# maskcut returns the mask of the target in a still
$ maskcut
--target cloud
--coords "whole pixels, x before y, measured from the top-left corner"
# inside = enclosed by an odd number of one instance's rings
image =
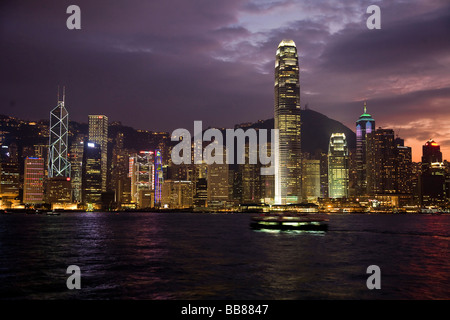
[[[384,2],[380,1],[287,0],[271,1],[236,0],[218,1],[203,0],[135,1],[78,1],[82,16],[82,31],[69,31],[65,26],[67,16],[65,10],[71,1],[3,1],[0,13],[0,38],[2,42],[0,65],[0,112],[28,119],[48,118],[48,113],[56,102],[56,87],[63,84],[67,86],[67,103],[72,121],[86,121],[90,112],[107,114],[112,121],[118,120],[138,128],[158,131],[191,126],[194,120],[203,120],[205,126],[229,126],[238,123],[273,117],[273,77],[276,48],[282,39],[288,38],[296,41],[300,61],[301,103],[353,128],[365,101],[380,126],[395,125],[402,128],[401,136],[421,139],[440,129],[422,125],[414,130],[411,125],[422,119],[449,119],[450,57],[450,7],[446,0]],[[367,30],[365,21],[367,5],[378,3],[382,11],[382,30]]]

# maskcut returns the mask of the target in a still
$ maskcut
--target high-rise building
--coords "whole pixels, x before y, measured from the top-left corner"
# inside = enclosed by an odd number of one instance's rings
[[[71,202],[72,200],[71,182],[71,178],[67,177],[62,177],[61,176],[57,177],[49,178],[46,182],[46,191],[45,195],[46,203],[52,204],[52,208],[58,204],[66,204]]]
[[[25,160],[24,179],[24,189],[23,202],[26,204],[39,204],[43,203],[44,199],[44,158],[27,157]]]
[[[420,203],[422,207],[433,206],[443,206],[447,198],[446,177],[446,169],[444,163],[442,160],[442,154],[440,150],[440,145],[430,138],[423,147],[422,166],[422,172],[420,178]]]
[[[88,208],[88,210],[94,209],[96,205],[101,202],[102,186],[102,169],[101,165],[102,155],[101,148],[100,144],[86,140],[85,139],[84,145],[82,167],[82,201]]]
[[[330,138],[328,157],[328,175],[329,197],[332,198],[348,198],[349,174],[349,159],[348,148],[345,133],[333,133]]]
[[[70,164],[68,160],[68,120],[69,114],[65,107],[65,92],[63,92],[62,100],[59,99],[59,91],[58,93],[58,104],[50,113],[50,124],[49,145],[48,168],[48,174],[49,178],[59,177],[70,178]]]
[[[159,207],[161,203],[162,199],[162,195],[163,177],[164,173],[163,172],[163,163],[161,150],[157,149],[154,153],[155,154],[154,167],[154,203],[156,207]]]
[[[437,143],[432,139],[429,139],[422,148],[423,150],[422,161],[423,169],[425,170],[430,167],[432,163],[439,163],[443,162],[442,159],[442,153],[440,150],[440,145]]]
[[[320,160],[308,159],[304,159],[302,166],[302,176],[303,200],[307,202],[316,202],[321,196],[321,175],[320,166],[321,168]]]
[[[131,200],[136,204],[138,208],[159,207],[162,199],[163,173],[162,158],[160,150],[153,151],[142,151],[129,157],[129,176],[131,179]]]
[[[102,178],[102,191],[105,192],[107,188],[108,164],[107,160],[108,158],[107,148],[108,144],[108,117],[104,115],[89,115],[89,141],[94,142],[100,145],[101,149],[101,156]]]
[[[396,168],[397,162],[396,147],[394,141],[394,131],[391,129],[382,129],[380,128],[366,135],[366,149],[367,147],[366,157],[367,194],[370,195],[392,194],[397,193],[397,179]]]
[[[261,163],[254,164],[250,164],[249,160],[251,156],[257,157],[257,151],[250,148],[248,143],[245,146],[245,163],[238,166],[241,171],[242,187],[242,194],[240,199],[241,203],[261,203],[264,197],[261,191],[261,181],[264,176],[260,174],[261,170]]]
[[[401,144],[396,143],[396,166],[395,164],[396,172],[396,185],[397,193],[404,194],[408,194],[413,195],[413,183],[412,155],[412,151],[411,147],[405,146],[401,142]],[[398,141],[396,138],[396,142]]]
[[[17,147],[16,143],[12,143],[8,145],[3,144],[0,148],[0,197],[2,205],[1,206],[5,208],[10,208],[19,196],[20,190],[20,174]]]
[[[190,181],[181,181],[165,180],[162,189],[162,198],[161,203],[164,208],[179,209],[189,208],[193,207],[193,183]]]
[[[144,208],[153,207],[152,202],[151,195],[154,190],[154,153],[151,151],[140,151],[142,152],[133,155],[130,159],[130,167],[131,189],[131,200],[136,204],[137,208]]]
[[[366,135],[369,134],[375,130],[375,121],[370,114],[367,113],[367,107],[365,102],[364,105],[364,111],[363,113],[356,122],[356,153],[355,157],[356,167],[356,182],[355,191],[357,196],[361,196],[366,194],[367,190],[367,177],[366,158],[367,160],[366,151]]]
[[[68,157],[71,165],[71,177],[72,193],[73,201],[78,203],[82,203],[82,164],[84,147],[84,143],[85,137],[82,135],[78,135],[74,140],[71,145]]]
[[[111,184],[112,188],[115,192],[115,197],[117,204],[119,208],[124,204],[131,203],[131,180],[128,174],[129,172],[129,163],[130,151],[124,148],[124,134],[121,132],[119,132],[116,137],[116,141],[115,145],[113,149],[112,160],[112,179]]]
[[[275,94],[274,123],[274,127],[279,130],[278,144],[276,148],[275,161],[275,204],[281,204],[296,203],[301,202],[301,130],[300,97],[299,68],[297,49],[293,40],[282,40],[277,48],[275,67],[275,84],[274,88]]]

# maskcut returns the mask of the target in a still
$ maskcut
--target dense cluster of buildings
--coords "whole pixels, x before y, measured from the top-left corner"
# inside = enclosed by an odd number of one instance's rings
[[[262,210],[269,208],[276,210],[292,209],[305,210],[312,208],[330,211],[414,211],[429,207],[448,208],[450,201],[450,164],[443,160],[439,145],[431,139],[424,144],[422,162],[413,162],[411,150],[391,129],[377,128],[365,104],[363,113],[356,122],[356,146],[349,146],[345,133],[337,132],[331,134],[328,149],[312,154],[301,152],[301,127],[299,65],[296,46],[292,40],[283,40],[277,50],[275,68],[275,99],[274,126],[279,132],[273,175],[261,175],[261,164],[248,163],[249,151],[248,144],[245,151],[247,161],[243,164],[212,163],[174,164],[171,160],[171,151],[174,145],[169,133],[140,132],[147,143],[142,147],[126,143],[128,133],[115,123],[110,123],[106,115],[88,115],[88,130],[74,129],[70,123],[64,94],[50,114],[50,122],[21,121],[10,117],[2,117],[0,136],[0,207],[4,209],[39,208],[75,210],[153,210],[158,209],[211,211]],[[17,134],[12,140],[10,133],[13,129],[26,135],[26,128],[32,128],[34,136],[26,143],[17,143]],[[247,125],[235,126],[245,129]]]

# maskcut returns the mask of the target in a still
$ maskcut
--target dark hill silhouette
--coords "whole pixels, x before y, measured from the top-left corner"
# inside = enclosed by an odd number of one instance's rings
[[[302,152],[307,152],[313,154],[317,152],[328,152],[328,148],[330,137],[332,133],[344,133],[346,136],[349,149],[356,149],[356,135],[353,131],[343,124],[320,113],[309,109],[301,109],[302,133]],[[249,126],[251,128],[272,129],[274,126],[274,119],[272,118],[264,121],[259,121]]]

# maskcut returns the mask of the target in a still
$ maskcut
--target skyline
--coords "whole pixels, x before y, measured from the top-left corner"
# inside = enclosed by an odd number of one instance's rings
[[[56,105],[56,89],[59,84],[67,87],[66,104],[72,121],[86,122],[88,114],[104,114],[114,121],[145,130],[168,131],[184,127],[196,120],[202,120],[206,126],[229,127],[241,122],[252,122],[273,117],[273,58],[278,44],[283,38],[293,39],[298,47],[301,85],[300,103],[341,122],[355,132],[355,123],[362,111],[363,102],[367,101],[368,112],[375,118],[377,127],[391,128],[413,149],[413,161],[420,161],[423,144],[431,138],[440,144],[445,159],[450,153],[450,130],[445,125],[450,117],[449,37],[450,5],[444,1],[416,1],[389,3],[382,1],[276,1],[228,1],[212,2],[175,0],[162,3],[135,4],[76,2],[81,9],[81,30],[69,30],[65,27],[67,0],[46,6],[41,4],[5,2],[0,11],[0,36],[3,42],[0,99],[0,113],[27,119],[46,119],[50,110]],[[366,7],[375,3],[381,7],[381,30],[368,30],[366,26]]]

